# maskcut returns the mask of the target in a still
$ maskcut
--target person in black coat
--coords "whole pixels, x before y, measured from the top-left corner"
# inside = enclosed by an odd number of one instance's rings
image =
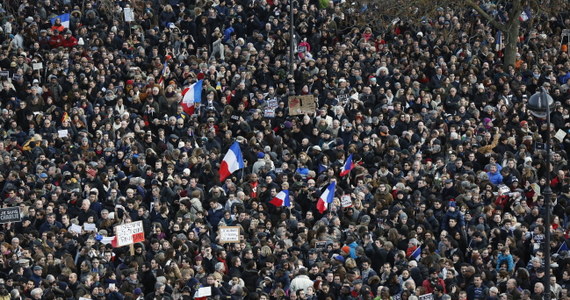
[[[148,295],[152,293],[154,289],[153,288],[157,282],[156,278],[151,269],[150,264],[149,262],[142,264],[142,270],[140,278],[140,281],[143,286],[144,291],[143,289],[145,295]]]
[[[145,296],[145,300],[149,300],[160,299],[164,300],[165,299],[172,299],[171,295],[166,292],[165,290],[166,284],[162,283],[159,282],[154,285],[155,290]]]
[[[245,286],[249,291],[255,291],[258,277],[258,273],[256,263],[253,259],[247,263],[247,264],[244,271],[242,273],[242,279],[244,280]]]

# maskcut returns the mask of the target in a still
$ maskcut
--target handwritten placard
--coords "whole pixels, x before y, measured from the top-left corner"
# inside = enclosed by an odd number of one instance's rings
[[[240,227],[238,226],[222,226],[220,227],[219,228],[220,235],[219,242],[222,243],[239,243],[240,241]]]
[[[122,11],[124,11],[124,14],[125,22],[133,22],[134,20],[134,11],[130,8],[126,8]]]
[[[142,221],[133,222],[124,224],[116,226],[117,243],[117,247],[120,247],[144,241],[145,237],[144,236],[144,231]]]

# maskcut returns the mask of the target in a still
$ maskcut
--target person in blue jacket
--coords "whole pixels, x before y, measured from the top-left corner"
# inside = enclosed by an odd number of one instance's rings
[[[501,184],[503,181],[503,177],[498,169],[496,165],[491,165],[490,168],[489,172],[487,172],[487,174],[489,178],[489,180],[492,184],[497,185]]]
[[[498,271],[502,268],[504,264],[506,264],[508,272],[512,272],[514,269],[514,261],[513,257],[510,252],[510,248],[508,247],[503,247],[500,251],[499,256],[498,254],[497,261],[496,270]]]

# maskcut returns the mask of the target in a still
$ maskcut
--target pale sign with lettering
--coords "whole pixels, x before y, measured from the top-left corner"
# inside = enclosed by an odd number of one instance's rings
[[[433,294],[431,293],[427,294],[421,295],[418,297],[418,299],[423,300],[433,300],[434,298],[433,299]]]
[[[133,22],[134,20],[134,11],[130,8],[125,8],[124,10],[124,14],[125,22]]]
[[[240,241],[240,227],[238,226],[222,226],[220,227],[219,228],[220,235],[219,242],[222,243],[239,243]]]
[[[120,247],[140,242],[145,241],[143,225],[142,221],[137,221],[135,222],[119,225],[116,228],[117,246],[115,247]]]

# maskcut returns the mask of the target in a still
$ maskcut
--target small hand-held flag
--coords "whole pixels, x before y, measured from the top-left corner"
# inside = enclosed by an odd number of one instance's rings
[[[529,20],[532,16],[532,15],[529,9],[527,8],[526,10],[525,8],[519,17],[519,19],[521,22],[525,22]]]
[[[340,175],[341,177],[346,175],[350,173],[350,172],[354,167],[353,159],[353,155],[351,153],[346,160],[344,165],[340,173]]]
[[[419,260],[421,256],[421,248],[419,245],[412,253],[410,256],[410,258],[415,259],[413,260],[419,261]]]
[[[158,81],[158,83],[162,88],[164,85],[164,78],[169,74],[168,69],[168,63],[171,58],[172,58],[170,55],[166,55],[162,70],[161,71],[161,75]]]
[[[283,190],[277,194],[269,203],[270,203],[277,207],[290,207],[291,205],[289,195],[289,191],[287,190]]]
[[[184,89],[182,93],[183,97],[181,105],[185,113],[191,115],[195,112],[196,103],[200,103],[201,101],[202,88],[203,80],[200,80],[195,83],[189,86],[188,88]]]
[[[224,157],[221,163],[219,171],[220,181],[221,183],[228,176],[234,172],[240,169],[244,168],[244,163],[242,153],[238,142],[236,140],[230,147],[227,153]]]
[[[317,204],[317,208],[321,214],[329,208],[329,204],[333,202],[335,191],[336,186],[336,182],[331,182],[333,183],[330,183],[326,190],[323,192],[318,200]]]

